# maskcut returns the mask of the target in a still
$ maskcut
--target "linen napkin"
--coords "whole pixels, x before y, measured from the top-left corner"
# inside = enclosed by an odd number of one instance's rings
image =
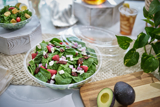
[[[0,95],[5,91],[11,82],[13,78],[13,77],[14,76],[10,75],[10,71],[8,69],[1,66],[0,67]]]

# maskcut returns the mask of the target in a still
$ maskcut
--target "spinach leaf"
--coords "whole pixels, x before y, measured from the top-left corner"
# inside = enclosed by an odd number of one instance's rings
[[[40,71],[35,75],[35,77],[42,81],[47,82],[51,77],[51,73],[45,69],[44,69],[40,67]]]
[[[130,46],[130,44],[133,40],[131,38],[124,36],[118,36],[116,35],[118,43],[121,48],[125,50],[129,48],[128,47]]]
[[[94,49],[90,48],[87,47],[87,53],[90,54],[91,57],[89,58],[93,58],[95,64],[98,64],[98,61],[96,53]]]
[[[46,59],[43,57],[42,56],[42,61],[41,62],[44,67],[48,62],[48,59]]]
[[[70,84],[72,82],[72,78],[64,78],[59,74],[58,73],[55,77],[56,84],[62,84],[60,85],[66,84]]]
[[[33,60],[32,60],[28,63],[30,64],[30,68],[29,68],[31,72],[32,76],[33,75],[35,70],[36,70],[36,66]]]
[[[146,45],[148,42],[148,40],[150,36],[142,32],[137,36],[137,38],[134,44],[133,48],[137,49],[142,47]]]
[[[76,76],[78,77],[72,76],[72,78],[75,82],[79,82],[83,80],[83,77],[80,75]]]
[[[93,64],[94,60],[93,58],[89,58],[89,59],[83,61],[83,65],[85,65],[89,67]]]
[[[143,64],[143,68],[144,72],[149,73],[154,71],[158,68],[159,64],[158,58],[157,60],[153,55],[149,55],[149,57],[143,62],[142,62]]]
[[[53,40],[54,41],[58,43],[62,42],[62,41],[56,38],[52,38],[54,39],[50,40],[50,43],[54,44]]]
[[[63,70],[69,74],[71,74],[72,70],[72,69],[67,66],[69,66],[68,62],[66,65],[63,65],[61,64],[58,69],[57,72],[61,70]]]
[[[85,73],[82,74],[83,80],[91,76],[93,74],[91,73],[87,73],[89,72]]]
[[[139,57],[139,53],[135,51],[137,50],[134,48],[133,48],[129,50],[126,54],[124,58],[124,65],[128,66],[129,67],[134,65],[138,63]]]
[[[57,46],[64,47],[66,46],[64,45],[62,45],[55,41],[53,41],[53,44]]]
[[[43,50],[37,47],[39,46],[36,46],[36,52],[42,51]]]
[[[46,52],[48,52],[47,45],[46,43],[40,43],[41,47],[42,50]]]
[[[40,53],[39,51],[37,55],[34,59],[35,64],[40,64],[41,60],[42,60],[43,52],[44,51],[40,51]]]
[[[33,76],[34,74],[34,72],[30,66],[28,66],[28,69]]]
[[[96,69],[96,65],[94,64],[92,64],[88,69],[87,73],[91,73],[91,74],[95,73]]]
[[[59,64],[55,63],[58,61],[54,61],[54,64],[52,66],[48,65],[47,68],[50,69],[57,70],[59,68]]]
[[[67,55],[71,55],[75,56],[76,54],[75,50],[72,48],[68,48],[70,49],[66,49],[64,53],[65,53],[65,57]]]

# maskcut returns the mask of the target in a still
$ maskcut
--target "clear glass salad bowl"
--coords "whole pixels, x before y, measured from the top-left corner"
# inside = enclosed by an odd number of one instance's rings
[[[101,54],[98,48],[95,47],[90,45],[91,44],[86,44],[86,46],[95,50],[97,57],[98,61],[98,65],[96,66],[96,70],[94,74],[82,81],[75,83],[64,85],[60,85],[47,83],[40,80],[35,77],[30,73],[28,69],[29,61],[32,59],[31,54],[34,53],[36,46],[35,46],[27,52],[27,53],[24,60],[24,66],[26,74],[33,80],[36,82],[37,82],[44,86],[54,89],[58,89],[62,90],[67,89],[73,89],[81,87],[82,85],[90,81],[93,76],[95,76],[96,73],[100,70],[102,63],[102,59]],[[53,37],[55,38],[59,38],[57,39],[63,40],[63,37],[61,36],[57,36],[59,37]],[[48,39],[44,41],[50,41],[52,38]],[[38,43],[37,45],[39,45]]]
[[[14,30],[19,29],[23,27],[28,23],[31,21],[33,14],[34,16],[35,10],[33,8],[29,8],[29,11],[33,12],[32,13],[32,15],[29,19],[15,23],[0,23],[0,27],[3,27],[5,29]]]

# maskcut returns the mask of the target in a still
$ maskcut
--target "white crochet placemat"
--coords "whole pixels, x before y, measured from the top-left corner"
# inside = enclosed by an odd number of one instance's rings
[[[23,64],[24,58],[26,54],[26,53],[19,54],[13,55],[11,56],[0,53],[0,65],[5,67],[9,69],[14,78],[11,84],[20,85],[26,85],[41,86],[40,84],[34,81],[29,77],[28,76],[25,72],[24,66]],[[140,67],[140,59],[139,62],[135,66],[129,67],[124,66],[123,61],[124,56],[121,56],[115,59],[114,60],[109,57],[107,58],[106,56],[105,60],[103,60],[102,66],[99,72],[92,78],[90,82],[92,82],[106,79],[114,77],[131,73],[141,71],[143,70]],[[48,34],[43,34],[43,39],[46,39],[57,36],[58,35]],[[144,52],[143,49],[139,49],[138,51],[140,54],[140,58],[143,52]],[[153,74],[158,78],[159,78],[157,71]]]

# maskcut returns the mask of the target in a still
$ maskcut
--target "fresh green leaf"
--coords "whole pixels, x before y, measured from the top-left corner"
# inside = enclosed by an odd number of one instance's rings
[[[145,18],[149,18],[148,17],[149,12],[144,8],[146,7],[143,7],[143,15]]]
[[[35,69],[36,71],[36,66],[33,60],[32,60],[29,62],[30,66],[30,71],[33,76],[34,74]]]
[[[116,35],[118,43],[121,48],[125,50],[129,48],[128,47],[130,46],[130,44],[133,40],[131,38],[124,36],[118,36]]]
[[[148,18],[149,19],[141,19],[144,21],[148,23],[153,26],[155,26],[154,22],[152,21]]]
[[[79,82],[83,80],[83,77],[80,75],[76,76],[78,77],[72,76],[72,77],[75,82]]]
[[[35,77],[42,81],[47,82],[51,77],[51,73],[45,69],[44,69],[40,67],[40,72],[39,70],[38,74],[35,74]]]
[[[43,57],[42,56],[42,61],[41,62],[44,67],[48,62],[48,59],[46,59]]]
[[[137,49],[142,47],[146,45],[148,42],[150,36],[142,32],[137,36],[137,38],[134,44],[133,48]]]
[[[65,51],[65,55],[71,55],[75,56],[76,54],[75,50],[72,48],[67,49]]]
[[[93,74],[91,73],[84,73],[82,74],[83,80],[91,76]]]
[[[146,59],[144,63],[143,61],[143,68],[144,72],[149,73],[154,71],[158,68],[159,64],[158,58],[157,60],[153,55],[150,55],[149,58]]]
[[[57,70],[58,69],[60,65],[56,63],[58,61],[54,61],[54,63],[51,67],[48,63],[47,68],[50,69]]]
[[[72,78],[65,78],[65,79],[59,74],[58,73],[55,77],[56,84],[60,84],[61,85],[66,84],[70,84],[72,82]]]
[[[62,42],[62,41],[56,38],[53,38],[53,39],[49,41],[53,44],[54,44],[53,40],[54,41],[58,43]]]
[[[155,34],[155,38],[159,40],[160,40],[160,27],[158,28],[157,28],[151,33]]]
[[[134,48],[133,48],[129,50],[126,54],[124,58],[124,65],[128,66],[129,67],[137,64],[139,59],[139,53],[135,51],[137,50]]]
[[[146,53],[143,53],[141,59],[141,69],[144,69],[144,64],[146,60],[151,56]]]
[[[160,42],[155,42],[157,43],[153,43],[151,44],[153,49],[156,54],[156,55],[160,53]],[[160,55],[156,56],[159,57],[160,57]]]
[[[160,2],[157,0],[153,0],[150,5],[149,10],[149,15],[151,16],[155,14],[156,12],[160,11]]]
[[[160,25],[160,11],[159,11],[155,13],[154,18],[155,27],[158,27],[156,26]]]
[[[38,52],[42,50],[43,49],[38,48],[38,46],[36,46],[36,52]]]
[[[47,46],[47,44],[45,43],[40,43],[41,47],[42,50],[46,52],[48,51]]]
[[[89,67],[93,64],[94,60],[93,58],[89,58],[89,59],[83,61],[83,65],[85,65]]]
[[[34,59],[35,64],[40,64],[41,60],[42,62],[43,51],[40,51],[40,53],[39,51],[37,55]]]

